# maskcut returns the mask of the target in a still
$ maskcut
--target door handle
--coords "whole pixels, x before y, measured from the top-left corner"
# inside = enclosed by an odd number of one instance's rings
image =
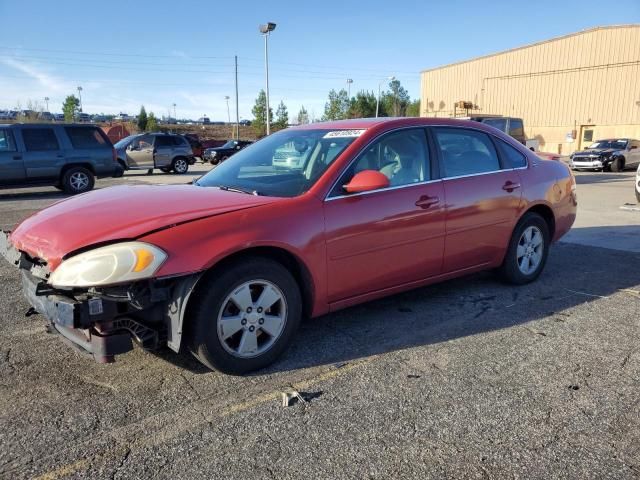
[[[22,160],[23,157],[20,155],[14,155],[13,158],[15,160]]]
[[[502,189],[508,192],[511,192],[521,187],[520,183],[508,181],[502,186]]]
[[[432,197],[424,195],[419,198],[415,203],[415,205],[421,208],[426,209],[434,205],[439,203],[439,199],[436,195]]]

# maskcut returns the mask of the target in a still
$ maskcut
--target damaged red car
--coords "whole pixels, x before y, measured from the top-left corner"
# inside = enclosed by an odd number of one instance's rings
[[[133,341],[150,350],[166,344],[176,352],[189,351],[207,367],[236,375],[271,365],[292,341],[300,321],[373,299],[482,270],[496,269],[505,280],[518,285],[534,281],[543,271],[550,246],[570,229],[576,214],[575,180],[562,162],[543,160],[507,135],[479,123],[436,118],[408,119],[363,119],[307,125],[280,131],[244,149],[189,186],[123,186],[102,189],[56,203],[23,221],[13,232],[0,235],[0,252],[20,270],[25,298],[63,339],[104,363],[133,348]]]

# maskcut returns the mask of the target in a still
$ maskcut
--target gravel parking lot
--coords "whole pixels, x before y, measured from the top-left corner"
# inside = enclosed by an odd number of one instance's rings
[[[286,356],[269,369],[247,377],[231,377],[205,370],[192,358],[163,351],[152,355],[137,349],[109,365],[99,365],[62,344],[56,337],[45,332],[42,316],[24,317],[28,307],[22,296],[17,274],[6,262],[0,266],[0,478],[462,478],[639,478],[640,470],[640,212],[619,209],[626,203],[634,203],[633,173],[578,173],[579,216],[573,231],[551,250],[546,270],[538,281],[525,287],[504,286],[488,272],[416,290],[306,322]],[[65,196],[54,190],[46,188],[0,192],[0,228],[9,228],[27,215]],[[128,174],[122,179],[100,180],[97,185],[185,182],[210,168],[197,164],[188,176]],[[293,387],[307,400],[284,409],[279,393]]]

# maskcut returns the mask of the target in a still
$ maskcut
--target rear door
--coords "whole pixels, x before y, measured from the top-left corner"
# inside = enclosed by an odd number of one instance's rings
[[[637,167],[640,165],[640,141],[634,140],[630,140],[630,145],[628,155],[629,159],[627,161],[626,166]]]
[[[132,168],[149,169],[154,167],[153,142],[153,135],[142,135],[132,141],[126,151],[128,165]]]
[[[172,137],[168,135],[156,135],[154,145],[154,161],[156,167],[167,167],[171,165],[174,149],[177,148]]]
[[[69,148],[65,150],[65,155],[68,163],[87,163],[91,165],[95,173],[99,175],[110,174],[114,171],[115,165],[113,159],[113,148],[111,142],[106,135],[98,127],[76,126],[65,126],[63,129],[69,141]]]
[[[443,178],[446,203],[446,234],[443,273],[458,271],[492,263],[503,255],[510,237],[521,199],[521,185],[518,171],[501,161],[494,143],[489,134],[474,129],[451,127],[433,127],[433,131],[440,158],[440,170]]]
[[[65,154],[62,148],[62,142],[55,130],[60,127],[24,126],[16,131],[21,137],[24,149],[23,157],[27,178],[31,180],[44,180],[58,178],[66,162]]]
[[[23,155],[18,151],[12,131],[8,128],[0,128],[0,184],[13,184],[25,179],[26,175],[24,164]]]

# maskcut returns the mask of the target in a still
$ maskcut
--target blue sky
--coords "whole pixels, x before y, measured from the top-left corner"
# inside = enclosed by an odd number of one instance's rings
[[[257,93],[264,85],[263,41],[256,27],[269,20],[278,24],[269,41],[271,100],[273,109],[283,99],[293,117],[303,104],[314,117],[321,117],[328,90],[346,87],[346,78],[353,78],[352,93],[361,89],[376,91],[380,81],[394,74],[415,98],[419,97],[419,72],[424,69],[506,49],[600,25],[640,23],[640,0],[583,1],[410,1],[269,1],[125,1],[0,0],[0,109],[25,107],[29,101],[44,104],[44,97],[49,96],[49,111],[60,112],[63,99],[81,84],[84,111],[91,113],[137,112],[141,104],[158,115],[167,115],[175,102],[178,118],[196,118],[206,114],[214,120],[227,120],[225,94],[231,97],[231,116],[234,120],[233,55],[239,55],[240,118],[252,118],[250,111]]]

